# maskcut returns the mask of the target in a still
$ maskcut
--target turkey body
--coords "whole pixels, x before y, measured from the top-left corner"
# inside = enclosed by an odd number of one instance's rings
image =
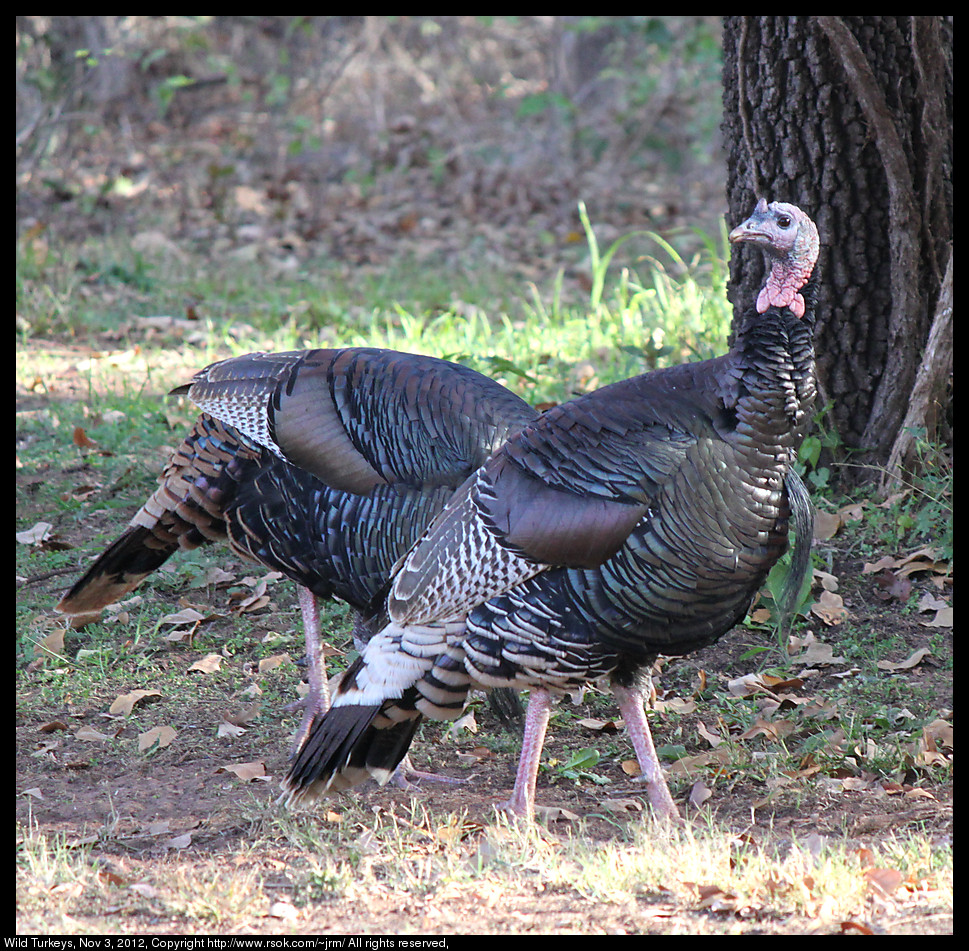
[[[538,416],[535,410],[501,385],[465,367],[435,358],[367,348],[251,354],[213,364],[176,392],[187,393],[205,410],[175,452],[159,479],[159,487],[136,514],[126,532],[103,553],[58,604],[58,610],[71,615],[91,614],[126,595],[176,551],[223,540],[241,557],[280,571],[300,585],[312,689],[306,717],[325,709],[328,702],[320,649],[315,599],[340,598],[363,615],[386,584],[396,561],[406,552],[469,474],[475,471],[507,437]],[[358,623],[357,632],[367,636],[370,629]]]
[[[532,691],[522,755],[510,810],[527,815],[533,808],[535,779],[551,698],[605,679],[617,696],[657,814],[677,814],[661,773],[642,710],[641,675],[656,654],[682,655],[714,642],[743,618],[756,591],[787,545],[792,462],[815,396],[812,273],[819,245],[813,222],[793,205],[762,203],[730,239],[761,246],[772,265],[767,286],[737,324],[734,347],[722,358],[646,373],[557,406],[512,436],[453,496],[395,572],[378,632],[339,682],[331,712],[313,723],[283,785],[284,799],[293,804],[353,785],[369,775],[384,781],[406,750],[420,717],[452,718],[461,713],[469,688],[514,686]]]
[[[386,584],[392,568],[471,472],[475,471],[508,436],[538,416],[534,409],[501,385],[461,365],[430,357],[375,349],[351,348],[272,354],[252,354],[217,363],[198,374],[192,383],[173,392],[185,392],[211,417],[237,434],[238,441],[259,452],[258,463],[228,474],[236,481],[231,500],[224,505],[229,543],[237,553],[288,575],[320,598],[339,598],[363,613]]]

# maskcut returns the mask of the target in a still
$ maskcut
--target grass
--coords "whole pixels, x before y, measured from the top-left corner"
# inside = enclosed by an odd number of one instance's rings
[[[646,369],[722,353],[731,317],[724,293],[723,235],[718,246],[708,239],[704,257],[688,263],[661,237],[643,232],[626,235],[601,253],[584,212],[592,284],[586,300],[564,298],[562,273],[546,289],[531,285],[525,294],[485,287],[467,287],[457,301],[438,281],[419,280],[405,262],[390,270],[376,290],[365,279],[360,287],[347,285],[346,276],[309,261],[305,270],[285,280],[268,281],[264,272],[244,265],[220,269],[210,279],[199,273],[190,277],[160,263],[158,281],[148,282],[143,275],[155,269],[128,248],[106,246],[98,249],[104,259],[94,272],[132,275],[110,289],[117,306],[109,310],[82,305],[84,297],[104,298],[77,282],[77,259],[68,252],[58,259],[51,252],[41,267],[21,246],[18,288],[21,342],[45,335],[74,337],[113,330],[156,330],[132,352],[120,351],[126,367],[95,359],[86,374],[91,398],[123,388],[119,396],[151,392],[168,377],[170,344],[191,341],[193,365],[256,349],[295,349],[313,346],[377,346],[437,354],[486,369],[505,368],[509,384],[541,400],[565,398],[576,390],[575,368],[590,363],[596,377],[585,376],[581,386],[601,385]],[[639,258],[636,268],[609,269],[618,250],[633,239],[654,255]],[[152,327],[119,313],[129,308],[175,316],[171,324]],[[58,356],[19,368],[42,386],[47,376],[59,368]],[[180,319],[185,300],[204,301],[206,316],[194,321]],[[398,295],[388,300],[386,287],[393,287]],[[43,306],[49,297],[57,306]],[[178,335],[166,339],[166,329]]]
[[[339,902],[392,903],[403,895],[428,907],[468,909],[473,918],[478,904],[517,903],[525,896],[544,893],[573,895],[576,923],[583,921],[583,908],[616,909],[637,902],[665,907],[677,933],[707,932],[702,924],[677,922],[671,910],[677,903],[697,907],[722,924],[716,933],[741,932],[744,918],[794,920],[811,929],[837,922],[860,922],[879,901],[921,906],[924,913],[944,913],[953,877],[951,854],[940,853],[920,837],[888,838],[878,850],[854,848],[831,838],[811,836],[760,843],[756,834],[730,836],[711,824],[662,833],[641,824],[629,835],[606,841],[590,836],[582,826],[565,836],[500,820],[484,828],[461,813],[439,815],[416,802],[366,816],[350,807],[333,822],[247,810],[252,842],[227,869],[219,859],[179,859],[150,866],[123,862],[100,868],[89,844],[74,844],[27,829],[18,836],[18,888],[22,913],[34,916],[72,916],[82,908],[113,906],[130,916],[150,910],[155,919],[181,921],[187,925],[252,924],[288,914],[295,920]],[[282,841],[300,857],[285,866],[287,909],[273,909],[273,893],[265,885]]]

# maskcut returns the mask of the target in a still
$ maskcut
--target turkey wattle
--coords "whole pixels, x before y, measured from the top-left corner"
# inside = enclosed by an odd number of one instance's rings
[[[812,220],[794,205],[760,201],[750,218],[730,233],[730,242],[752,244],[766,255],[769,275],[753,306],[741,314],[731,350],[720,358],[656,371],[606,387],[552,409],[511,437],[456,493],[396,570],[380,629],[337,684],[330,711],[313,721],[284,781],[282,798],[291,805],[349,787],[370,776],[385,782],[405,754],[421,718],[448,719],[460,715],[470,688],[512,687],[531,691],[515,791],[506,808],[525,816],[533,811],[536,775],[552,698],[601,680],[611,685],[641,766],[653,810],[662,817],[678,813],[658,764],[643,709],[642,677],[657,654],[683,655],[716,641],[742,619],[768,572],[786,549],[791,510],[808,504],[791,466],[815,396],[813,330],[818,232]]]

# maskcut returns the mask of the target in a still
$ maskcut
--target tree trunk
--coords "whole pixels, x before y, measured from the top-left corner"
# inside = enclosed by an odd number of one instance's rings
[[[947,393],[936,438],[948,439],[951,402],[944,357],[927,368],[921,365],[952,251],[952,17],[801,17],[726,17],[724,27],[724,129],[727,147],[729,221],[734,224],[748,215],[757,197],[795,202],[815,218],[822,238],[821,283],[816,340],[821,391],[845,447],[860,450],[853,460],[883,468],[902,432],[915,384]],[[753,256],[739,256],[732,266],[737,305],[753,296],[761,276]]]

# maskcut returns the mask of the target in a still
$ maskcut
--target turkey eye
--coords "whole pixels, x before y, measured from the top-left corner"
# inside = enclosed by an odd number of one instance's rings
[[[792,223],[792,219],[787,215],[779,217],[778,222],[779,226],[785,229],[790,227]]]

